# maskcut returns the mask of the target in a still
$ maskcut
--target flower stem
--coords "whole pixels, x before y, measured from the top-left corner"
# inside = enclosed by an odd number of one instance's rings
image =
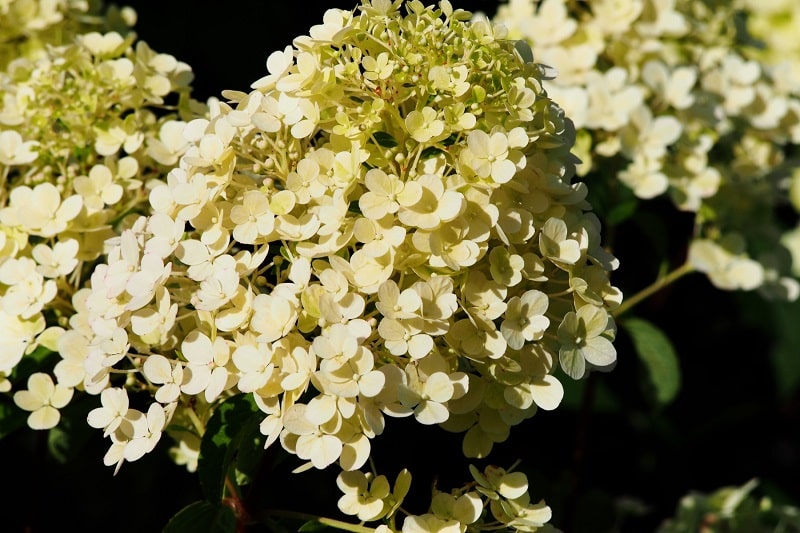
[[[203,422],[199,418],[193,409],[190,406],[186,411],[191,421],[195,427],[198,433],[198,436],[202,437],[205,431],[205,426]]]
[[[620,306],[611,311],[612,316],[617,317],[623,314],[631,308],[645,299],[674,282],[683,276],[694,271],[693,266],[687,262],[678,268],[667,274],[658,278],[651,284],[629,298],[624,299]]]
[[[358,533],[374,533],[374,529],[369,527],[349,523],[325,517],[318,517],[317,519],[319,523],[343,530]]]
[[[268,510],[263,513],[268,515],[312,521],[316,521],[324,525],[341,530],[357,533],[374,533],[374,528],[346,522],[334,519],[295,511],[277,510]]]

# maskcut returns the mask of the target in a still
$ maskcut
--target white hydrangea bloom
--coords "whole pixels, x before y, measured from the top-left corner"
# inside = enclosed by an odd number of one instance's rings
[[[58,409],[65,407],[73,397],[73,389],[60,385],[54,384],[50,376],[43,373],[34,373],[29,378],[27,384],[29,389],[17,391],[14,395],[14,401],[21,408],[31,412],[28,418],[28,424],[32,429],[41,430],[50,429],[56,426],[61,418]]]
[[[560,384],[554,376],[559,324],[586,302],[565,289],[578,274],[588,278],[581,293],[607,315],[617,299],[606,274],[617,263],[599,246],[600,232],[589,215],[585,186],[573,183],[570,124],[542,87],[544,69],[531,61],[529,49],[508,47],[500,29],[469,18],[443,1],[439,9],[412,2],[406,15],[398,2],[374,0],[355,12],[329,9],[323,23],[267,59],[267,73],[247,91],[225,91],[225,101],[211,100],[204,118],[168,117],[140,138],[139,129],[121,119],[98,125],[93,147],[108,158],[108,171],[85,169],[77,195],[99,217],[125,203],[130,186],[110,162],[125,155],[155,166],[177,163],[147,194],[151,215],[125,223],[120,236],[109,241],[76,319],[62,373],[74,380],[79,377],[72,365],[84,358],[84,386],[104,404],[90,419],[112,439],[105,463],[118,465],[148,452],[172,416],[202,428],[195,406],[210,417],[219,403],[236,394],[250,394],[265,416],[260,426],[269,446],[277,442],[309,467],[326,468],[335,463],[350,472],[365,464],[389,417],[405,416],[465,433],[465,452],[480,457],[537,409],[553,409],[560,401]],[[158,99],[164,80],[181,70],[172,59],[136,47],[140,83]],[[384,512],[383,496],[364,496],[360,480],[347,484],[345,508],[368,521]],[[459,531],[478,520],[473,496],[441,504],[447,525]],[[159,407],[127,406],[117,397],[120,371],[154,398]],[[357,35],[377,35],[379,26],[392,32],[394,44],[374,51]],[[505,372],[521,389],[507,398],[497,376]],[[617,76],[620,104],[637,108],[624,98],[629,78]],[[180,460],[193,465],[192,452],[183,450]],[[554,1],[544,11],[563,12]],[[126,192],[116,202],[116,183]],[[602,274],[583,274],[593,264]],[[112,39],[90,45],[102,50]]]

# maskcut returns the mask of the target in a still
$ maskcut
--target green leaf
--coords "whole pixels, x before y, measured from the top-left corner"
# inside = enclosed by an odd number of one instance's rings
[[[800,328],[797,327],[800,322],[800,300],[791,302],[767,300],[754,292],[741,292],[735,294],[738,310],[745,323],[766,333],[771,340],[771,365],[778,392],[781,398],[786,399],[791,398],[800,385],[800,357],[798,357],[798,346],[800,346]]]
[[[382,131],[378,131],[373,134],[373,136],[378,145],[385,148],[392,148],[398,145],[397,141],[394,138],[391,134]]]
[[[237,521],[233,511],[229,506],[203,501],[198,501],[189,505],[177,513],[169,522],[163,530],[163,533],[235,533],[237,529]]]
[[[317,520],[311,520],[302,525],[298,530],[298,532],[316,532],[335,531],[335,529],[331,527],[321,523]]]
[[[26,384],[28,377],[35,372],[43,372],[48,373],[61,358],[58,354],[42,346],[38,346],[32,353],[24,355],[13,371],[9,379],[15,385],[22,385]]]
[[[228,399],[217,407],[215,412],[209,421],[201,443],[200,454],[198,462],[198,473],[203,491],[207,499],[212,502],[217,502],[221,501],[224,491],[225,482],[230,468],[236,459],[241,442],[250,427],[247,422],[254,417],[260,418],[264,415],[259,410],[250,394],[241,394]]]
[[[622,403],[617,396],[617,391],[602,380],[595,380],[592,386],[595,389],[591,393],[593,395],[592,412],[600,414],[619,414],[622,409]],[[578,411],[582,408],[587,387],[588,379],[582,379],[578,380],[570,379],[560,379],[561,383],[564,388],[564,397],[561,404],[559,405],[559,409]]]
[[[606,219],[606,222],[610,225],[618,225],[634,215],[639,204],[639,200],[635,198],[628,199],[615,205],[609,209]]]
[[[20,409],[10,398],[0,397],[0,439],[23,427],[26,427],[26,420],[29,413]]]
[[[97,398],[92,396],[80,396],[61,411],[61,419],[58,425],[49,431],[47,437],[49,451],[56,461],[62,464],[79,459],[88,442],[96,431],[86,423],[87,416],[90,410],[96,406]]]
[[[530,47],[526,41],[522,40],[514,40],[514,47],[521,57],[525,63],[532,63],[534,60],[533,53]]]
[[[237,480],[239,485],[244,485],[248,484],[257,471],[261,464],[262,459],[265,453],[264,445],[266,441],[266,436],[261,433],[260,426],[263,416],[251,416],[242,427],[241,440],[238,448],[236,466],[237,474]]]
[[[681,377],[678,358],[671,343],[665,334],[653,324],[641,319],[632,318],[625,320],[622,324],[629,334],[638,355],[648,372],[655,392],[656,399],[660,405],[666,405],[674,399],[680,388]]]
[[[421,152],[420,157],[421,160],[426,160],[439,155],[444,152],[441,149],[435,146],[428,146]]]

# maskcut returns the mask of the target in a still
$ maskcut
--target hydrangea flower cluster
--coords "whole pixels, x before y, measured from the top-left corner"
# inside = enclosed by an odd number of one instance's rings
[[[0,390],[11,388],[7,378],[23,356],[41,345],[53,350],[59,349],[56,340],[75,311],[71,300],[78,289],[86,286],[93,263],[104,253],[104,241],[117,234],[120,220],[146,206],[151,182],[162,180],[188,144],[175,133],[182,123],[175,111],[189,114],[190,67],[169,55],[156,53],[145,44],[113,32],[88,32],[61,46],[51,46],[34,58],[22,56],[14,59],[0,75]],[[78,383],[61,364],[55,371],[59,384],[72,388]]]
[[[362,523],[382,520],[386,523],[375,528],[375,533],[390,533],[398,530],[404,533],[464,533],[468,531],[489,531],[504,528],[526,532],[553,532],[558,531],[548,523],[553,511],[542,501],[531,503],[528,491],[528,480],[526,474],[488,465],[482,472],[470,465],[473,482],[447,493],[434,488],[428,512],[420,515],[407,514],[400,529],[395,527],[395,514],[409,490],[411,483],[411,476],[407,470],[401,470],[392,488],[384,475],[375,476],[357,471],[344,471],[337,477],[337,484],[343,495],[338,502],[338,507],[344,514],[356,516]]]
[[[148,193],[152,214],[134,220],[108,244],[107,261],[94,268],[90,287],[75,292],[70,327],[58,340],[58,384],[100,396],[101,406],[89,414],[89,422],[112,441],[104,463],[117,466],[151,451],[169,423],[180,443],[175,459],[193,468],[206,419],[221,400],[242,393],[251,395],[265,416],[260,427],[268,446],[276,442],[305,462],[299,469],[339,464],[347,473],[360,469],[370,456],[371,440],[383,432],[387,417],[414,417],[420,423],[465,433],[462,449],[468,457],[484,457],[522,420],[559,405],[564,389],[554,373],[558,367],[574,379],[615,364],[615,324],[609,313],[622,299],[607,277],[618,262],[600,247],[598,219],[588,211],[585,185],[574,182],[573,136],[563,113],[542,88],[543,70],[531,61],[528,47],[506,40],[502,30],[442,1],[438,9],[413,1],[365,0],[357,13],[333,9],[309,33],[267,59],[268,74],[252,84],[251,92],[226,91],[226,101],[210,101],[208,118],[171,123],[173,137],[188,144],[176,167]],[[496,512],[511,520],[527,521],[528,503],[513,496]],[[128,391],[149,392],[154,400],[147,406],[134,405]],[[382,481],[368,492],[378,499],[386,487]],[[365,481],[352,481],[361,495]]]
[[[689,251],[689,263],[722,289],[759,289],[765,296],[794,300],[800,293],[798,282],[789,276],[792,264],[780,243],[781,228],[775,217],[776,206],[787,204],[789,179],[792,174],[787,147],[800,143],[800,81],[797,71],[765,61],[735,26],[735,21],[751,7],[756,12],[750,28],[773,45],[780,35],[764,28],[763,19],[779,2],[742,2],[740,6],[710,2],[676,2],[672,0],[601,0],[590,5],[562,0],[513,0],[500,8],[494,20],[509,27],[509,37],[527,40],[539,62],[554,66],[558,77],[544,82],[549,95],[562,106],[577,128],[576,152],[583,161],[577,170],[578,175],[618,178],[641,200],[668,194],[678,209],[696,213],[696,233]],[[784,47],[775,48],[770,60],[787,51]]]
[[[800,45],[794,37],[800,27],[800,5],[791,1],[757,2],[750,0],[742,0],[742,6],[747,15],[745,22],[749,34],[754,40],[753,45],[747,49],[749,56],[756,60],[761,61],[780,73],[784,84],[793,87],[800,87]],[[782,235],[781,242],[790,252],[792,259],[792,271],[795,276],[800,277],[800,223],[794,228]],[[800,213],[800,175],[795,164],[790,173],[789,199],[795,210]],[[797,163],[796,154],[792,153],[788,162]]]
[[[100,2],[91,2],[87,0],[6,0],[0,3],[0,69],[5,69],[10,61],[22,56],[31,58],[46,54],[46,46],[59,46],[70,43],[75,36],[94,31],[115,31],[125,34],[136,21],[136,12],[128,7],[120,8],[114,5],[106,7]]]
[[[797,33],[800,29],[800,5],[790,0],[775,0],[768,2],[759,2],[755,0],[739,0],[737,5],[746,16],[745,22],[748,33],[755,41],[748,51],[748,55],[770,65],[783,69],[790,70],[785,75],[790,76],[794,83],[800,82],[800,44],[796,38]]]

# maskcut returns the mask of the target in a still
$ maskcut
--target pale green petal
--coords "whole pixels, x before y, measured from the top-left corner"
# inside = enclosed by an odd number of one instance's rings
[[[555,376],[549,375],[544,375],[541,379],[533,381],[530,386],[530,390],[536,405],[545,410],[554,410],[561,402],[564,395],[564,390],[562,385]]]
[[[469,492],[456,499],[452,512],[453,516],[462,524],[471,524],[477,521],[481,514],[483,509],[482,500],[476,492]]]
[[[408,493],[410,489],[412,478],[411,473],[405,468],[399,472],[392,491],[392,494],[397,502],[398,507]]]
[[[27,420],[29,427],[35,430],[45,430],[50,429],[56,426],[60,419],[60,414],[58,410],[49,406],[45,406],[30,414]]]
[[[317,469],[324,469],[338,459],[342,451],[342,443],[337,437],[330,435],[323,435],[316,438],[312,438],[310,443],[304,446],[308,457]],[[297,447],[298,455],[301,453],[301,445],[300,440],[305,437],[301,437],[298,441]]]
[[[521,472],[513,472],[504,475],[501,479],[497,489],[501,496],[508,499],[514,499],[518,498],[528,491],[528,481],[526,475]]]
[[[47,374],[37,372],[30,376],[27,383],[30,394],[39,400],[40,400],[43,405],[48,403],[55,390],[55,386],[51,377]]]
[[[585,305],[578,310],[578,317],[585,323],[586,337],[589,338],[596,337],[604,332],[608,325],[609,315],[605,309],[591,305]]]
[[[391,492],[390,485],[387,478],[382,475],[375,478],[372,482],[370,489],[370,496],[377,498],[384,498],[388,496]]]
[[[449,416],[449,412],[445,406],[440,403],[429,401],[424,401],[418,405],[414,412],[416,420],[422,424],[429,425],[437,424],[447,420]]]
[[[423,393],[426,397],[435,402],[442,403],[451,399],[453,395],[454,389],[453,385],[448,375],[443,372],[437,372],[430,376],[423,387]]]
[[[408,354],[414,359],[420,359],[430,354],[434,346],[433,339],[429,335],[419,334],[413,336],[408,342]]]
[[[368,461],[371,450],[371,446],[369,438],[365,434],[360,434],[356,439],[343,444],[341,455],[339,461],[342,468],[346,470],[353,470],[361,467]]]
[[[358,383],[360,394],[366,397],[373,397],[380,393],[385,383],[385,376],[383,373],[375,370],[361,376]]]
[[[511,406],[517,409],[524,410],[530,407],[534,401],[533,397],[529,392],[528,388],[521,385],[513,387],[510,386],[505,388],[503,396],[505,401]]]
[[[60,409],[66,406],[71,400],[74,392],[72,388],[64,387],[59,385],[56,386],[53,394],[50,400],[50,404],[57,409]]]
[[[568,375],[574,379],[581,379],[585,373],[585,361],[580,349],[573,347],[562,346],[559,351],[559,360],[562,368]]]
[[[367,487],[367,478],[361,471],[344,471],[339,474],[336,481],[338,488],[346,494],[358,494],[366,491]],[[347,514],[356,514],[354,513],[346,513]]]
[[[616,360],[616,350],[611,342],[604,337],[596,337],[589,340],[586,346],[582,348],[583,354],[586,360],[590,363],[599,367],[606,366],[612,363]]]
[[[19,408],[28,411],[35,411],[39,409],[44,405],[41,399],[37,396],[26,390],[22,390],[14,393],[14,401]]]
[[[466,457],[481,459],[487,457],[491,451],[493,446],[493,442],[483,430],[478,426],[474,426],[467,431],[464,437],[462,444],[462,451]]]

